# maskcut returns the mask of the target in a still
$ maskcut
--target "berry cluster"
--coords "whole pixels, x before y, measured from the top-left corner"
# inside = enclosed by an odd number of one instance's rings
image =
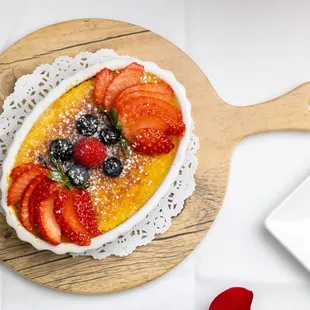
[[[102,170],[107,176],[116,177],[122,173],[123,169],[122,163],[119,159],[114,157],[106,159],[106,146],[112,145],[119,142],[121,134],[116,128],[110,125],[102,129],[98,132],[100,124],[98,117],[90,114],[85,114],[78,119],[76,123],[77,131],[84,137],[73,144],[67,139],[56,139],[51,142],[49,152],[50,156],[63,163],[74,160],[74,163],[66,172],[72,184],[77,187],[85,185],[88,181],[90,174],[88,169],[94,169],[102,166]],[[97,132],[99,139],[91,136],[96,134]]]

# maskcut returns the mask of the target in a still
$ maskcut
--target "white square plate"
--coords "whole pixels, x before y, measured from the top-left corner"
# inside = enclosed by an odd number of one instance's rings
[[[310,244],[309,240],[310,236],[310,175],[265,219],[265,227],[308,271],[310,271]]]

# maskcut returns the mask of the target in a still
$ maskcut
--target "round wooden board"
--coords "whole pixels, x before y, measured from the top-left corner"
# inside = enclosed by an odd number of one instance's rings
[[[284,129],[310,130],[310,114],[307,107],[310,90],[309,84],[305,84],[286,95],[266,103],[254,106],[239,108],[224,103],[216,94],[206,77],[194,62],[183,52],[171,43],[152,32],[136,26],[118,21],[98,19],[83,19],[60,23],[38,30],[14,44],[0,56],[0,99],[2,103],[13,90],[16,80],[23,75],[30,73],[40,64],[52,63],[55,58],[62,55],[73,56],[83,51],[94,52],[102,48],[114,49],[118,54],[135,56],[143,60],[152,60],[165,69],[171,70],[185,87],[193,108],[193,114],[196,124],[196,134],[200,137],[199,166],[196,176],[197,187],[193,196],[186,201],[186,206],[180,215],[174,219],[168,232],[157,236],[153,242],[146,246],[139,248],[127,257],[112,257],[102,260],[95,260],[89,257],[81,257],[73,258],[69,255],[59,256],[47,251],[37,251],[31,246],[19,240],[14,231],[6,224],[4,216],[0,215],[0,259],[22,275],[29,279],[48,287],[70,292],[91,294],[113,292],[136,287],[158,277],[167,272],[187,257],[207,232],[219,211],[225,194],[228,176],[230,157],[235,144],[244,137],[259,132]]]

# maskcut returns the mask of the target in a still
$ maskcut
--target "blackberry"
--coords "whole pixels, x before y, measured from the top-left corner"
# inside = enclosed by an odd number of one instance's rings
[[[99,121],[97,117],[93,115],[89,114],[86,114],[82,116],[77,120],[76,127],[79,133],[85,136],[91,136],[95,134],[97,132],[99,124]]]
[[[115,127],[112,126],[102,129],[99,135],[99,137],[102,143],[106,145],[109,145],[117,143],[120,139],[121,134],[120,133]]]
[[[88,181],[89,177],[89,173],[87,168],[83,166],[79,165],[73,165],[69,170],[67,173],[68,176],[73,184],[73,185],[78,186],[85,184]]]
[[[53,139],[50,145],[50,149],[49,151],[52,156],[56,159],[61,159],[59,160],[65,161],[71,159],[73,155],[73,146],[71,142],[69,140],[65,139],[55,139],[54,141]]]

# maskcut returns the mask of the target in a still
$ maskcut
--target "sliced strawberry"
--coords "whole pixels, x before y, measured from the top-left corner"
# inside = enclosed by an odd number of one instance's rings
[[[108,87],[105,96],[104,105],[107,110],[111,110],[110,109],[116,96],[125,89],[138,83],[139,83],[144,70],[143,66],[138,64],[135,62],[133,62],[124,69],[121,72],[118,76],[116,76]]]
[[[125,116],[131,119],[133,117],[138,116],[138,114],[139,110],[147,108],[152,106],[153,108],[158,110],[159,113],[163,111],[165,111],[169,116],[170,117],[177,120],[182,118],[182,116],[180,110],[166,101],[162,101],[162,100],[146,96],[142,96],[126,102],[124,105],[122,105],[118,112],[119,116]]]
[[[26,229],[30,231],[34,228],[35,218],[35,214],[34,209],[30,210],[30,197],[32,194],[36,186],[45,178],[45,174],[43,174],[35,177],[30,183],[24,191],[21,203],[20,213],[21,221],[23,225]]]
[[[30,216],[31,223],[33,227],[36,225],[37,221],[37,210],[40,205],[41,202],[49,197],[54,192],[60,188],[62,188],[65,186],[61,183],[58,183],[45,176],[41,181],[34,189],[30,197],[29,202],[29,207],[31,218]]]
[[[168,135],[174,135],[181,136],[185,133],[186,127],[182,120],[177,120],[173,118],[171,118],[169,114],[165,112],[167,112],[167,110],[162,110],[160,114],[158,111],[158,108],[153,106],[145,109],[140,110],[138,118],[146,115],[151,116],[156,116],[160,118],[165,122],[167,126],[167,130],[164,132]]]
[[[155,83],[149,82],[147,83],[143,83],[137,84],[133,86],[129,87],[121,93],[119,94],[118,98],[120,98],[125,95],[126,95],[131,92],[142,91],[157,92],[166,94],[170,94],[169,95],[171,99],[173,95],[173,91],[171,87],[167,84],[163,82],[161,83]]]
[[[74,208],[79,220],[79,221],[93,237],[100,235],[100,231],[98,230],[96,214],[92,204],[91,198],[89,194],[86,190],[82,190],[74,189],[73,192],[73,196]]]
[[[76,244],[81,246],[85,246],[90,245],[91,241],[90,237],[86,229],[79,221],[79,219],[75,211],[73,203],[73,196],[71,191],[66,190],[59,191],[54,203],[54,211],[56,219],[60,226],[64,234],[68,237],[70,241]]]
[[[173,91],[169,85],[165,83],[141,83],[143,84],[138,84],[130,87],[121,92],[117,97],[113,103],[114,108],[118,111],[122,105],[131,100],[142,96],[160,99],[164,101],[170,102],[173,97]]]
[[[40,233],[44,240],[55,246],[60,244],[61,238],[61,229],[59,225],[56,220],[54,212],[54,203],[57,193],[55,192],[45,200],[41,201],[37,209],[37,223],[38,229]]]
[[[104,69],[97,73],[96,76],[96,81],[94,91],[94,95],[96,103],[99,106],[104,106],[104,100],[106,93],[106,91],[109,85],[112,81],[114,77],[114,73],[110,69],[104,68]]]
[[[134,142],[132,146],[135,150],[143,152],[151,155],[156,154],[165,154],[170,152],[174,147],[174,145],[170,138],[165,134],[158,130],[148,128],[144,128],[137,131],[136,136]]]
[[[168,126],[160,117],[152,115],[143,115],[143,116],[136,118],[133,120],[128,120],[126,121],[126,125],[123,126],[123,134],[130,140],[134,139],[134,138],[138,129],[147,128],[158,130],[162,132],[165,132],[168,128]]]
[[[179,109],[173,106],[169,103],[158,99],[147,97],[140,97],[135,100],[130,101],[122,106],[119,112],[119,116],[120,122],[125,129],[126,127],[125,132],[130,132],[130,123],[131,123],[140,117],[147,115],[156,116],[162,119],[167,125],[165,133],[168,135],[183,135],[185,131],[185,125],[182,120],[182,115]]]
[[[15,179],[16,178],[23,174],[23,173],[28,171],[34,168],[45,168],[42,165],[38,164],[31,163],[27,163],[18,166],[12,169],[10,176],[10,177]]]
[[[146,97],[158,99],[162,100],[168,103],[169,103],[170,99],[170,97],[165,95],[165,94],[157,92],[142,91],[138,91],[136,92],[132,92],[128,94],[121,99],[117,101],[114,102],[115,109],[118,111],[122,109],[123,106],[132,101],[138,98],[142,97]]]
[[[25,172],[15,179],[13,183],[12,183],[8,192],[8,196],[7,201],[8,205],[14,205],[21,201],[24,190],[25,190],[32,180],[32,179],[41,174],[45,174],[49,171],[48,170],[44,168],[34,168],[30,170],[26,172]]]

